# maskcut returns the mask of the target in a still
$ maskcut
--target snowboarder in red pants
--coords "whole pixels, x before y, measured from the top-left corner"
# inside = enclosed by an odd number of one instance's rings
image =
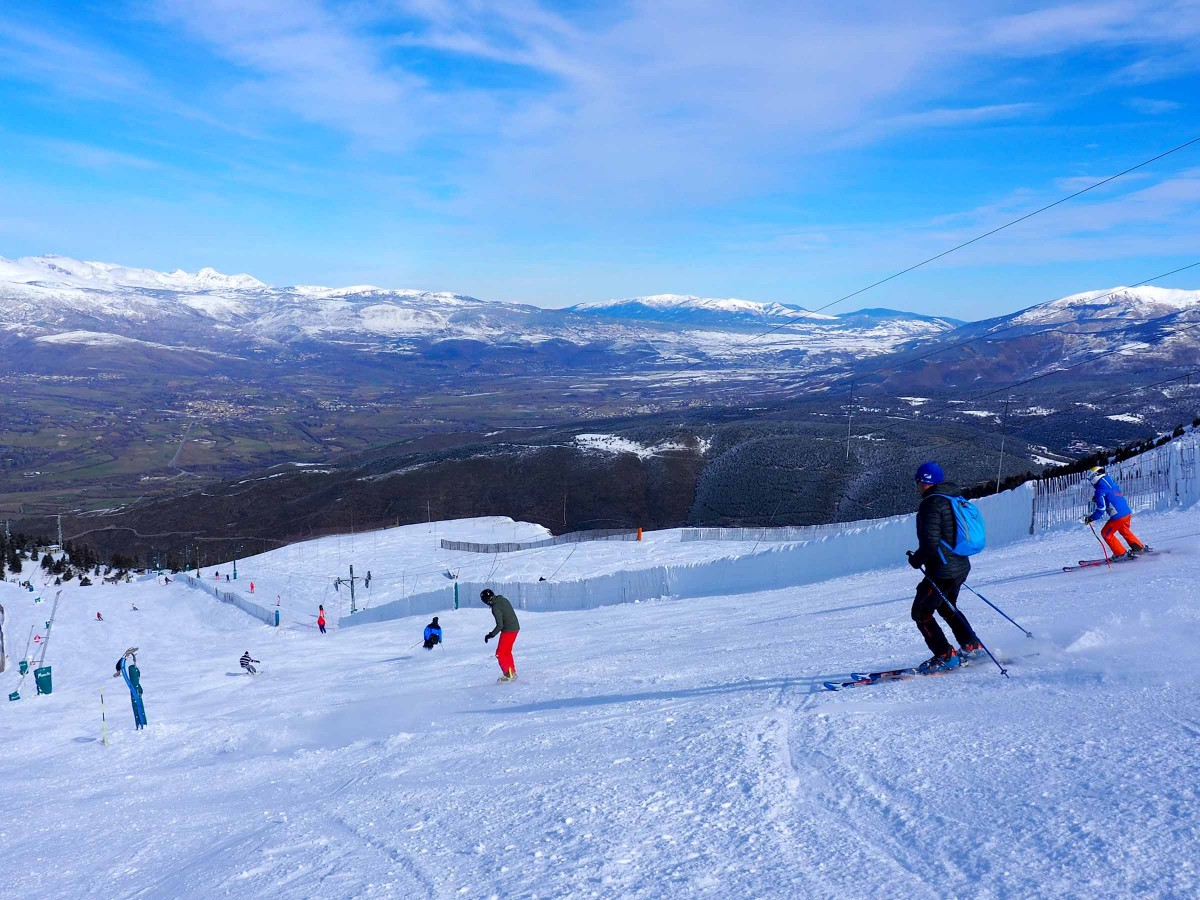
[[[497,626],[485,636],[485,644],[499,633],[500,637],[496,653],[496,657],[502,672],[499,681],[505,682],[516,680],[516,670],[512,650],[520,628],[519,622],[510,601],[502,595],[495,594],[491,589],[484,589],[480,595],[481,601],[491,609]]]

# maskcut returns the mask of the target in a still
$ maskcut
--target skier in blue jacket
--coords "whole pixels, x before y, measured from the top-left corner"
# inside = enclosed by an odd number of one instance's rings
[[[1107,516],[1108,520],[1100,533],[1111,550],[1114,561],[1135,557],[1141,552],[1150,549],[1130,528],[1132,510],[1117,483],[1100,465],[1088,470],[1088,476],[1094,488],[1093,509],[1082,521],[1088,525]],[[1118,534],[1129,544],[1128,553],[1118,538]]]
[[[438,622],[438,617],[434,617],[429,625],[424,630],[424,649],[431,650],[436,645],[442,642],[442,630]]]

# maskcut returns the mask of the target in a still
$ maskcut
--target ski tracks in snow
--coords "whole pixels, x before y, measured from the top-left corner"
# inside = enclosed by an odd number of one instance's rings
[[[896,897],[941,897],[946,893],[939,887],[962,878],[952,865],[932,873],[919,852],[897,835],[910,828],[916,815],[913,801],[871,775],[869,749],[856,756],[844,756],[830,746],[831,715],[819,711],[821,694],[809,694],[798,707],[773,709],[752,728],[747,744],[746,770],[756,772],[756,792],[778,852],[792,876],[788,887],[794,897],[858,896],[867,881],[892,885]]]

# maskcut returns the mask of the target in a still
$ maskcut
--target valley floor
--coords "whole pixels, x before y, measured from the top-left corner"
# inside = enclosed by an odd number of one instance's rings
[[[1200,587],[1200,511],[1136,517],[1135,530],[1168,553],[1115,568],[1063,573],[1060,566],[1099,549],[1087,530],[1051,535],[978,556],[973,585],[1036,634],[1031,641],[967,592],[962,605],[991,649],[1013,660],[1008,680],[987,660],[946,676],[827,693],[820,682],[873,667],[916,663],[928,655],[908,615],[915,575],[906,565],[786,591],[522,616],[517,684],[497,686],[489,611],[478,606],[440,615],[448,640],[432,653],[419,648],[422,618],[320,633],[302,624],[272,629],[177,583],[65,589],[49,648],[55,693],[37,698],[27,678],[20,701],[0,706],[0,897],[141,898],[428,898],[1192,897],[1200,893],[1195,850],[1200,822]],[[50,600],[1,584],[12,656],[20,653],[31,625],[42,634]],[[110,677],[116,658],[137,645],[150,726],[135,733],[125,686]],[[264,664],[259,677],[239,675],[237,659],[246,648]],[[111,744],[100,743],[100,689],[104,690]],[[12,669],[0,677],[6,695],[19,680]]]

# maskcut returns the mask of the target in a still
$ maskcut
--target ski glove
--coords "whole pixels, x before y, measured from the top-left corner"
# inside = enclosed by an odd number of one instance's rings
[[[486,634],[484,638],[485,644],[489,642],[492,636],[491,634]]]
[[[1084,516],[1081,521],[1085,525],[1090,525],[1093,520],[1090,516]]]
[[[922,564],[917,559],[913,551],[906,551],[910,566],[915,569],[920,569]]]

